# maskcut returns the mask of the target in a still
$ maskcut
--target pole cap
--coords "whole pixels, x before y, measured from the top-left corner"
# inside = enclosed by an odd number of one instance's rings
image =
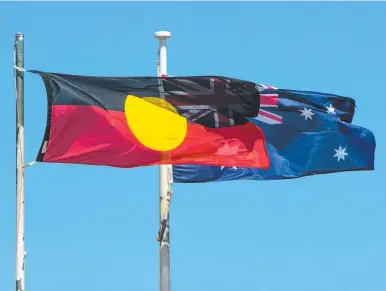
[[[162,38],[166,39],[171,37],[171,32],[167,31],[158,31],[156,32],[155,33],[155,38],[162,39]]]
[[[24,38],[24,34],[20,32],[16,33],[16,38]]]

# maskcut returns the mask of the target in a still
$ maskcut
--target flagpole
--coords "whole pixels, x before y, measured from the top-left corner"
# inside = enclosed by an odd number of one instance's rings
[[[160,231],[158,235],[158,240],[160,243],[160,291],[170,291],[170,260],[169,237],[169,205],[172,192],[172,165],[161,165],[160,168],[159,175],[160,217]],[[171,35],[171,33],[167,31],[159,31],[155,33],[155,38],[159,39],[159,50],[158,52],[159,56],[157,70],[158,68],[158,76],[167,76],[167,64],[166,41]],[[163,89],[162,83],[161,82],[160,91],[160,97],[164,99],[165,95]]]
[[[14,46],[15,54],[16,94],[16,178],[16,227],[16,275],[16,291],[25,291],[25,252],[24,229],[24,70],[24,33],[17,33]]]

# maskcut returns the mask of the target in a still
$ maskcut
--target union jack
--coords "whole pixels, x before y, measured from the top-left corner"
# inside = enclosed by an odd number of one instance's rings
[[[273,113],[269,111],[269,108],[277,108],[278,106],[278,94],[274,92],[279,88],[277,88],[272,86],[260,84],[257,84],[256,88],[259,90],[260,94],[260,107],[258,116],[254,119],[256,119],[260,121],[271,125],[278,124],[282,124],[283,120],[281,116]],[[264,94],[265,91],[269,91],[265,93]]]
[[[219,114],[216,108],[210,105],[199,104],[195,105],[178,104],[176,107],[180,114],[185,117],[194,122],[201,121],[210,126],[215,127],[231,126],[237,124],[238,122],[235,118],[233,110],[229,110],[229,115]],[[179,88],[165,92],[166,97],[173,95],[191,95],[182,90],[185,86],[191,89],[194,88],[195,94],[207,97],[219,96],[222,94],[233,94],[229,87],[229,83],[218,80],[220,79],[210,78],[208,84],[197,83],[191,80],[179,79],[178,84]],[[274,92],[277,88],[268,85],[256,84],[256,88],[260,93],[260,106],[259,113],[256,119],[267,124],[282,124],[282,117],[269,111],[270,107],[278,107],[278,94]]]
[[[229,108],[227,114],[222,114],[212,105],[199,104],[195,105],[178,104],[176,107],[180,114],[189,120],[195,122],[199,121],[204,123],[209,126],[214,127],[233,126],[238,122],[234,112]],[[185,85],[190,91],[194,90],[196,96],[202,96],[206,98],[212,98],[216,96],[219,98],[225,94],[229,96],[236,94],[235,89],[231,87],[227,80],[221,80],[217,78],[210,78],[208,84],[197,83],[192,80],[182,79],[177,79],[178,85],[183,89]],[[176,88],[176,90],[169,90],[165,93],[165,97],[183,95],[190,95],[190,94]],[[173,103],[177,103],[178,99]]]

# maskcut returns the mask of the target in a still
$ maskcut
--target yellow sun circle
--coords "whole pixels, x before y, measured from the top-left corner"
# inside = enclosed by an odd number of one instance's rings
[[[169,151],[174,149],[180,145],[184,140],[187,132],[187,121],[185,117],[180,116],[175,108],[171,104],[164,100],[156,97],[145,97],[139,98],[132,95],[128,95],[125,101],[125,114],[127,123],[132,132],[141,144],[151,149],[159,151]]]

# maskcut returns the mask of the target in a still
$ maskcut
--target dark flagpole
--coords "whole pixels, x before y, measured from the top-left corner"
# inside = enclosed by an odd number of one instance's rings
[[[16,277],[16,291],[25,291],[25,252],[24,229],[24,33],[17,33],[16,35],[14,47],[15,58],[15,62],[14,66],[16,83],[16,267],[15,273]]]

